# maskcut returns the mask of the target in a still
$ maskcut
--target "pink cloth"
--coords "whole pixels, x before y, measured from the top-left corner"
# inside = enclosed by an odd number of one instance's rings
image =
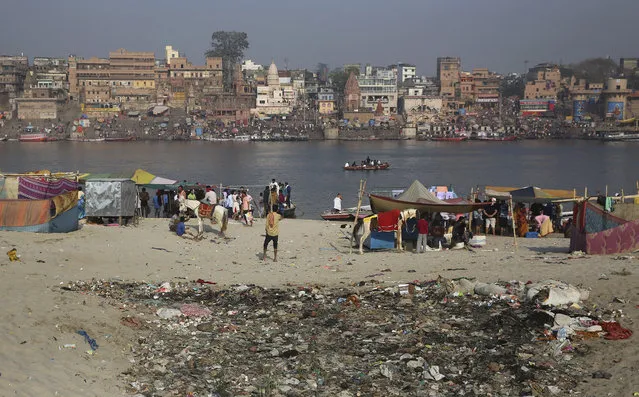
[[[211,315],[212,311],[207,308],[197,304],[183,304],[180,308],[180,310],[185,316],[190,317],[203,317]]]

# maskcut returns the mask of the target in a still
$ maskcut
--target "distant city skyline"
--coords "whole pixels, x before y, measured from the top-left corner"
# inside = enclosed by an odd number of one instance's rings
[[[567,0],[563,1],[541,0],[533,3],[515,2],[508,0],[452,0],[437,2],[406,0],[395,2],[376,0],[346,2],[329,0],[320,3],[288,2],[283,0],[216,2],[194,0],[181,4],[166,0],[91,2],[76,0],[58,2],[29,0],[22,2],[11,2],[3,7],[4,20],[0,32],[3,38],[0,54],[25,54],[31,59],[37,56],[67,57],[70,53],[85,57],[107,57],[109,52],[123,47],[131,51],[154,51],[156,58],[164,58],[164,45],[171,45],[197,64],[203,64],[205,51],[209,48],[211,33],[218,30],[234,30],[247,32],[250,45],[244,57],[265,65],[274,60],[279,67],[315,69],[319,62],[328,64],[331,69],[350,63],[385,65],[403,62],[417,65],[417,75],[434,76],[436,68],[436,58],[440,56],[457,56],[462,58],[463,68],[486,67],[499,73],[522,72],[528,67],[541,62],[570,63],[593,57],[611,57],[617,62],[620,57],[639,57],[634,19],[639,13],[639,2],[616,0]]]

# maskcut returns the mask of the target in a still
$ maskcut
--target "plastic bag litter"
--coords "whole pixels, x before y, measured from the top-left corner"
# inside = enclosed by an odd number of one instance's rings
[[[182,312],[178,309],[165,308],[161,308],[156,311],[156,315],[161,318],[164,319],[168,319],[176,317],[182,315]]]
[[[17,254],[17,250],[14,248],[7,252],[8,257],[11,262],[15,261],[19,261],[19,258]]]
[[[581,289],[563,282],[552,280],[548,280],[537,283],[527,285],[526,298],[529,302],[537,299],[542,305],[551,306],[569,305],[573,303],[577,303],[583,300],[587,300],[589,296],[589,291]]]
[[[490,284],[478,282],[474,288],[474,292],[479,295],[486,296],[503,295],[507,295],[507,290],[499,285],[494,284]]]

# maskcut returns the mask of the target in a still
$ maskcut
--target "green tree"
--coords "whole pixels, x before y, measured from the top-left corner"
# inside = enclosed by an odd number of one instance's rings
[[[516,74],[512,74],[504,77],[500,83],[500,87],[501,95],[504,97],[519,96],[517,97],[523,98],[525,89],[524,75]]]
[[[328,81],[329,75],[329,69],[328,64],[324,63],[318,63],[316,72],[319,80],[320,82],[325,83]]]
[[[611,58],[591,58],[569,66],[574,72],[576,78],[585,79],[589,82],[594,83],[603,83],[608,78],[613,77],[618,74],[618,66]]]
[[[245,51],[249,48],[249,44],[246,32],[226,31],[215,31],[211,37],[211,49],[204,54],[208,57],[222,57],[224,86],[225,90],[229,91],[233,89],[235,65],[239,63],[242,59]]]
[[[332,86],[335,91],[340,94],[343,94],[345,89],[346,84],[352,71],[357,77],[359,75],[360,71],[356,68],[351,67],[346,69],[340,68],[335,69],[329,73],[329,77]]]

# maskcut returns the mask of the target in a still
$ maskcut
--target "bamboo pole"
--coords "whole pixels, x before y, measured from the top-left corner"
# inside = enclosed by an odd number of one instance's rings
[[[625,202],[624,190],[625,189],[621,188],[621,201],[622,203]]]
[[[510,196],[509,201],[510,212],[511,218],[511,222],[513,230],[513,239],[515,251],[517,251],[518,244],[517,246],[516,225],[514,215],[513,203],[512,196]]]
[[[605,185],[605,197],[608,197],[608,185]]]
[[[353,223],[353,232],[354,234],[354,229],[359,219],[359,214],[360,212],[362,199],[366,184],[366,180],[360,180],[360,183],[358,195],[358,203],[357,205],[355,217]],[[353,250],[352,244],[350,244],[350,250],[349,254],[352,254],[352,250]]]

